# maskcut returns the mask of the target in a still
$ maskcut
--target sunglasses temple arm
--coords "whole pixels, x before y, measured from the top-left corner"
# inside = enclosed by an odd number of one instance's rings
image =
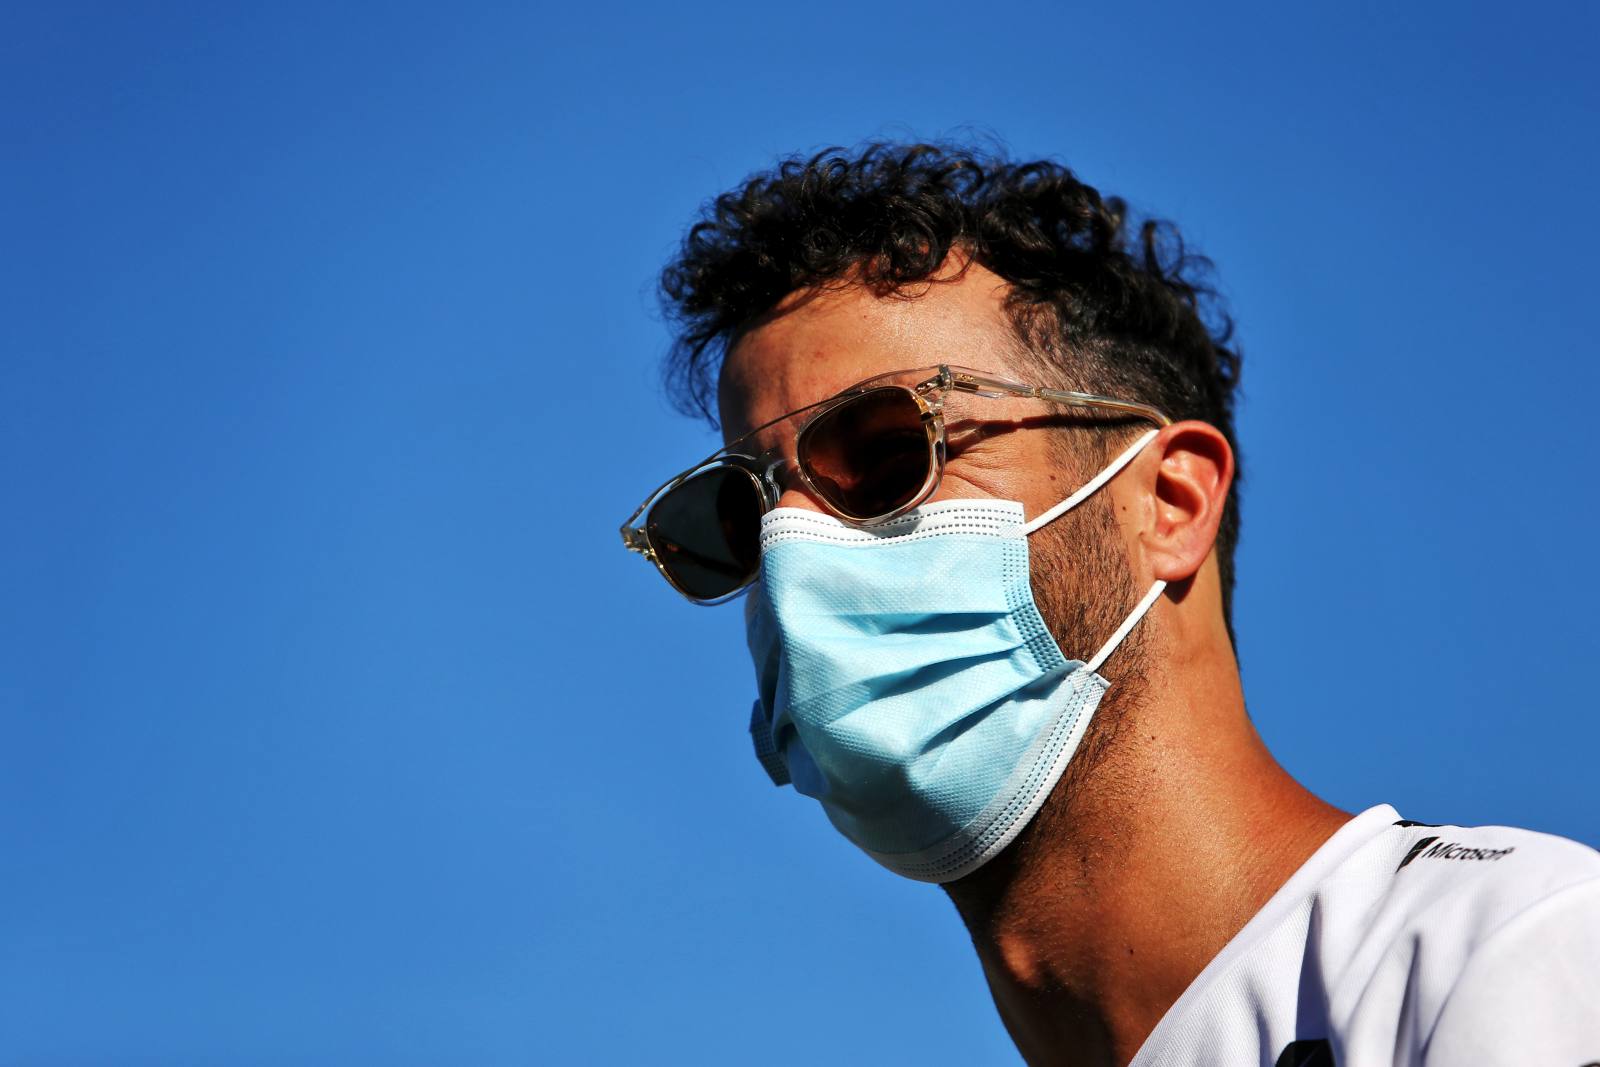
[[[1062,390],[1047,389],[988,377],[964,371],[952,372],[952,385],[956,390],[990,396],[1006,395],[1047,400],[1078,406],[1115,410],[1147,418],[1162,426],[1171,425],[1172,419],[1155,407],[1137,402],[1121,400],[1101,395]]]
[[[1162,427],[1171,425],[1174,421],[1163,412],[1151,405],[1092,394],[1046,389],[1034,389],[1029,394],[1039,398],[1074,405],[1119,411],[1147,418]]]

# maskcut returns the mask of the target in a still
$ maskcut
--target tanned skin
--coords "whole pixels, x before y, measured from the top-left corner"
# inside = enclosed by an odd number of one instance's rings
[[[1068,771],[1021,839],[978,871],[945,887],[969,930],[1001,1017],[1030,1065],[1127,1065],[1161,1017],[1210,960],[1349,815],[1318,800],[1274,761],[1246,715],[1238,668],[1224,617],[1214,542],[1235,463],[1225,437],[1209,424],[1187,420],[1171,426],[1096,495],[1097,514],[1085,507],[1032,536],[1033,581],[1046,621],[1068,658],[1087,659],[1157,578],[1170,584],[1141,624],[1099,671],[1112,683]],[[852,284],[796,293],[737,338],[723,367],[718,400],[729,439],[877,374],[946,362],[1049,387],[1009,323],[1005,282],[981,266],[954,255],[932,282],[903,293],[881,293]],[[1067,470],[1038,423],[1038,402],[990,400],[982,410],[994,427],[951,455],[935,499],[990,497],[1022,501],[1030,519],[1086,481],[1083,470]],[[1051,536],[1090,538],[1127,561],[1118,581],[1071,566],[1040,540],[1070,519],[1079,523]],[[792,478],[779,504],[823,511]],[[764,444],[790,451],[782,430]]]

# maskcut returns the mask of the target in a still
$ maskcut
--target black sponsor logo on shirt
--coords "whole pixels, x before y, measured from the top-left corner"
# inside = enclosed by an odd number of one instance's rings
[[[1514,846],[1496,849],[1467,847],[1455,842],[1441,842],[1438,836],[1429,836],[1415,843],[1397,867],[1397,871],[1418,859],[1437,859],[1463,861],[1498,861],[1514,851]]]
[[[1430,836],[1421,839],[1413,846],[1397,867],[1397,871],[1408,865],[1425,849],[1431,844],[1437,841],[1437,837]]]

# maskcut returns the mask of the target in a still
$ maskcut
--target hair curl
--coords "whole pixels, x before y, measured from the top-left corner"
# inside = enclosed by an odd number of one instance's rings
[[[1199,419],[1218,427],[1238,454],[1233,418],[1241,355],[1230,345],[1234,326],[1207,282],[1212,264],[1187,250],[1175,226],[1152,218],[1132,224],[1123,199],[1103,196],[1058,162],[1018,162],[965,147],[871,143],[853,152],[839,148],[784,160],[709,203],[660,277],[663,308],[678,332],[664,367],[670,395],[680,410],[715,421],[715,387],[720,359],[739,332],[795,291],[846,281],[892,292],[928,279],[959,249],[1009,283],[1008,306],[1017,335],[1062,385],[1145,401],[1180,419]],[[1239,517],[1237,477],[1227,500],[1216,543],[1229,627]]]

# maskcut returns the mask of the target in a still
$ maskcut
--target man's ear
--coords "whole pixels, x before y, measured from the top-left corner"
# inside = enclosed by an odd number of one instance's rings
[[[1152,524],[1139,536],[1154,577],[1175,584],[1193,577],[1209,555],[1220,524],[1234,472],[1234,455],[1226,438],[1214,425],[1189,419],[1164,428],[1151,446],[1159,459],[1154,486],[1155,511]]]

